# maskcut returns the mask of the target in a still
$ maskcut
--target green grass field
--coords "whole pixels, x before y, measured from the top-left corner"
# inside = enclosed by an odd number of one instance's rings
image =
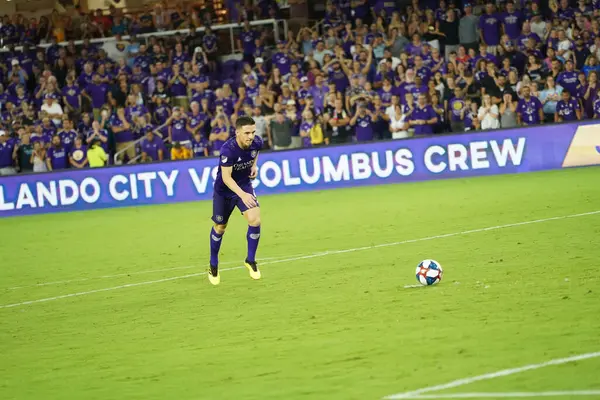
[[[206,202],[0,219],[0,399],[376,399],[486,373],[600,350],[600,167],[537,173],[261,197],[263,228],[260,250],[263,280],[254,282],[240,265],[245,255],[245,222],[235,213],[222,246],[221,286],[211,287],[205,277],[211,204]],[[600,390],[600,356],[426,393],[433,396],[477,392],[531,392]],[[415,266],[424,258],[437,259],[444,268],[444,279],[437,287],[415,288]],[[576,399],[599,398],[591,392]],[[575,398],[575,393],[553,398]],[[505,226],[534,220],[539,222]]]

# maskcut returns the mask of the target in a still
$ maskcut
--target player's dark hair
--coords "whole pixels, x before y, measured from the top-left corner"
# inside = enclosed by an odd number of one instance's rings
[[[242,127],[256,124],[253,118],[249,116],[243,115],[245,116],[240,116],[236,121],[236,129],[242,128]]]

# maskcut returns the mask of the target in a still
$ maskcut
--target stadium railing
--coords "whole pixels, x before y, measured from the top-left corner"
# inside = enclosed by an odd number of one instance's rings
[[[143,135],[142,137],[134,141],[129,145],[114,154],[113,161],[115,165],[119,165],[123,164],[119,161],[119,157],[127,152],[131,147],[137,148],[145,138]],[[163,124],[153,130],[153,133],[163,140],[163,142],[166,142],[167,138],[164,138],[161,130],[167,126],[167,124]],[[128,160],[127,164],[134,164],[142,157],[141,150],[132,160]]]
[[[279,39],[280,30],[283,29],[284,38],[287,39],[288,30],[286,20],[267,19],[265,20],[258,20],[249,22],[251,26],[267,26],[272,25],[274,37]],[[233,31],[242,27],[242,25],[237,23],[231,23],[219,25],[210,26],[215,34],[219,31],[229,31],[231,50],[232,55],[240,51],[236,45],[236,36]],[[150,37],[172,36],[178,33],[186,36],[191,30],[186,28],[186,29],[163,31],[139,34],[137,36],[138,40],[143,38],[147,44]],[[102,44],[116,41],[115,37],[91,39],[89,43],[96,44]],[[40,48],[46,48],[50,46],[50,42],[37,45]],[[197,27],[196,32],[205,32],[205,27]],[[62,46],[67,46],[69,41],[57,43]],[[78,40],[73,43],[79,45],[83,44],[83,40]],[[122,40],[129,40],[130,35],[122,36]],[[16,46],[15,51],[22,51],[22,46]],[[0,51],[9,51],[4,48]]]

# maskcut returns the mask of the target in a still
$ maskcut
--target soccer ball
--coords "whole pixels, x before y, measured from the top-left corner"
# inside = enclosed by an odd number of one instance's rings
[[[425,286],[434,285],[441,281],[443,273],[442,267],[437,261],[433,260],[425,260],[420,262],[416,269],[416,278],[419,283]]]

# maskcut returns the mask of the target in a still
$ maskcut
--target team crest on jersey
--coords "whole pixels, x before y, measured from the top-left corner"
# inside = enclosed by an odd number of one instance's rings
[[[228,159],[226,156],[222,156],[221,158],[221,162],[224,163],[226,163]]]
[[[251,153],[251,157],[254,158],[256,157],[257,153],[256,149],[255,151],[254,149]]]

